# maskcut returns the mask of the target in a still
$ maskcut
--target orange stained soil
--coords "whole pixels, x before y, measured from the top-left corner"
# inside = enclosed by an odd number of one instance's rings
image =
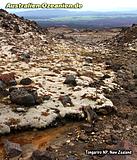
[[[39,149],[41,149],[48,146],[49,145],[59,137],[64,134],[69,132],[70,129],[75,127],[79,126],[79,123],[70,123],[63,126],[60,126],[55,128],[47,129],[40,131],[27,131],[19,133],[7,135],[5,136],[1,136],[0,139],[0,160],[2,160],[5,154],[5,152],[3,144],[3,140],[6,139],[7,139],[12,142],[19,143],[21,146],[27,144],[32,144],[34,148]]]

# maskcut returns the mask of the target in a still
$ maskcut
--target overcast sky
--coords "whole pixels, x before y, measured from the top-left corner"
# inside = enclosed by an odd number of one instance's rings
[[[24,3],[22,4],[27,3],[45,3],[43,2],[48,3],[78,3],[83,4],[83,8],[82,10],[99,11],[103,11],[108,10],[106,11],[117,10],[132,10],[137,9],[137,0],[21,0],[23,1],[19,0],[1,0],[0,4],[0,8],[5,8],[5,5],[8,3]]]

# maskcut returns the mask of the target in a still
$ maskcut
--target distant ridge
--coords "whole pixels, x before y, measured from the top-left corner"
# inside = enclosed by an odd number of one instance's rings
[[[20,16],[40,18],[45,17],[45,16],[49,18],[57,17],[70,16],[82,16],[93,15],[99,16],[101,15],[106,16],[110,15],[108,16],[121,15],[127,15],[131,14],[133,15],[137,15],[137,10],[131,11],[81,11],[77,10],[75,11],[59,9],[55,9],[47,10],[49,9],[44,9],[42,10],[32,10],[26,11],[16,12],[17,15]]]
[[[16,12],[16,15],[23,17],[27,19],[33,20],[37,22],[42,26],[46,27],[55,26],[59,26],[66,25],[73,28],[110,28],[117,27],[130,26],[134,23],[137,23],[137,12],[136,10],[128,11],[109,11],[105,12],[97,11],[82,11],[78,10],[74,11],[70,10],[52,9],[50,10],[45,9],[41,10],[33,10],[21,12]]]

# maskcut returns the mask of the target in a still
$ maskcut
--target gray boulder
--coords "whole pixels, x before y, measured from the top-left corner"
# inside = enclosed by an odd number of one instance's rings
[[[14,103],[20,105],[29,106],[34,105],[36,104],[37,92],[32,90],[33,91],[28,91],[27,89],[23,88],[17,88],[13,89],[10,93],[10,100]]]
[[[17,156],[21,155],[22,151],[20,144],[11,142],[7,140],[5,140],[4,143],[4,147],[9,158],[17,157]]]
[[[20,83],[20,84],[25,85],[30,85],[32,82],[33,81],[29,78],[25,78],[21,80]]]
[[[43,151],[37,150],[33,152],[32,155],[32,160],[55,160],[56,159],[54,155],[47,151]]]
[[[68,75],[65,80],[64,83],[64,84],[68,84],[74,86],[76,86],[77,85],[75,76],[73,75]]]

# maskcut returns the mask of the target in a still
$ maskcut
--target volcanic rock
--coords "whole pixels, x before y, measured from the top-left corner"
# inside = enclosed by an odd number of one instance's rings
[[[12,80],[10,81],[9,82],[9,86],[13,86],[17,85],[17,84],[16,80]]]
[[[37,150],[33,152],[32,155],[32,160],[55,160],[56,159],[54,155],[47,151],[43,151]]]
[[[70,97],[67,95],[63,95],[65,96],[60,96],[59,99],[62,103],[64,106],[73,106],[73,104]]]
[[[105,106],[98,109],[95,109],[95,112],[98,114],[106,115],[116,113],[116,109],[115,108],[108,105],[109,106]]]
[[[18,56],[19,60],[26,62],[29,62],[30,60],[30,55],[27,53],[22,53],[19,57]]]
[[[0,89],[5,89],[6,88],[6,84],[1,80],[0,81]]]
[[[9,93],[6,89],[1,89],[0,87],[0,97],[6,97],[10,94]]]
[[[11,158],[19,156],[22,152],[22,150],[20,144],[11,142],[7,140],[5,140],[4,143],[4,145],[7,155]]]
[[[111,134],[106,141],[107,144],[111,145],[115,144],[114,145],[118,143],[119,141],[119,137],[115,136],[117,135]]]
[[[78,85],[77,84],[76,81],[76,77],[75,79],[74,75],[69,75],[66,77],[66,81],[65,79],[64,84],[68,84],[74,86]]]
[[[93,110],[92,109],[90,106],[84,106],[82,109],[85,116],[86,119],[87,117],[87,121],[91,124],[96,120],[98,119],[98,117],[95,111]]]
[[[18,88],[13,90],[10,92],[10,98],[12,102],[19,105],[23,105],[28,106],[35,105],[36,103],[36,91],[32,91],[34,90],[30,91],[26,90],[28,89],[22,88]]]
[[[30,85],[32,82],[33,81],[29,78],[25,78],[21,80],[20,83],[20,84],[25,85]]]
[[[90,133],[94,131],[94,126],[92,124],[86,123],[88,124],[84,123],[86,124],[82,124],[81,123],[80,128],[86,132],[86,133]]]

